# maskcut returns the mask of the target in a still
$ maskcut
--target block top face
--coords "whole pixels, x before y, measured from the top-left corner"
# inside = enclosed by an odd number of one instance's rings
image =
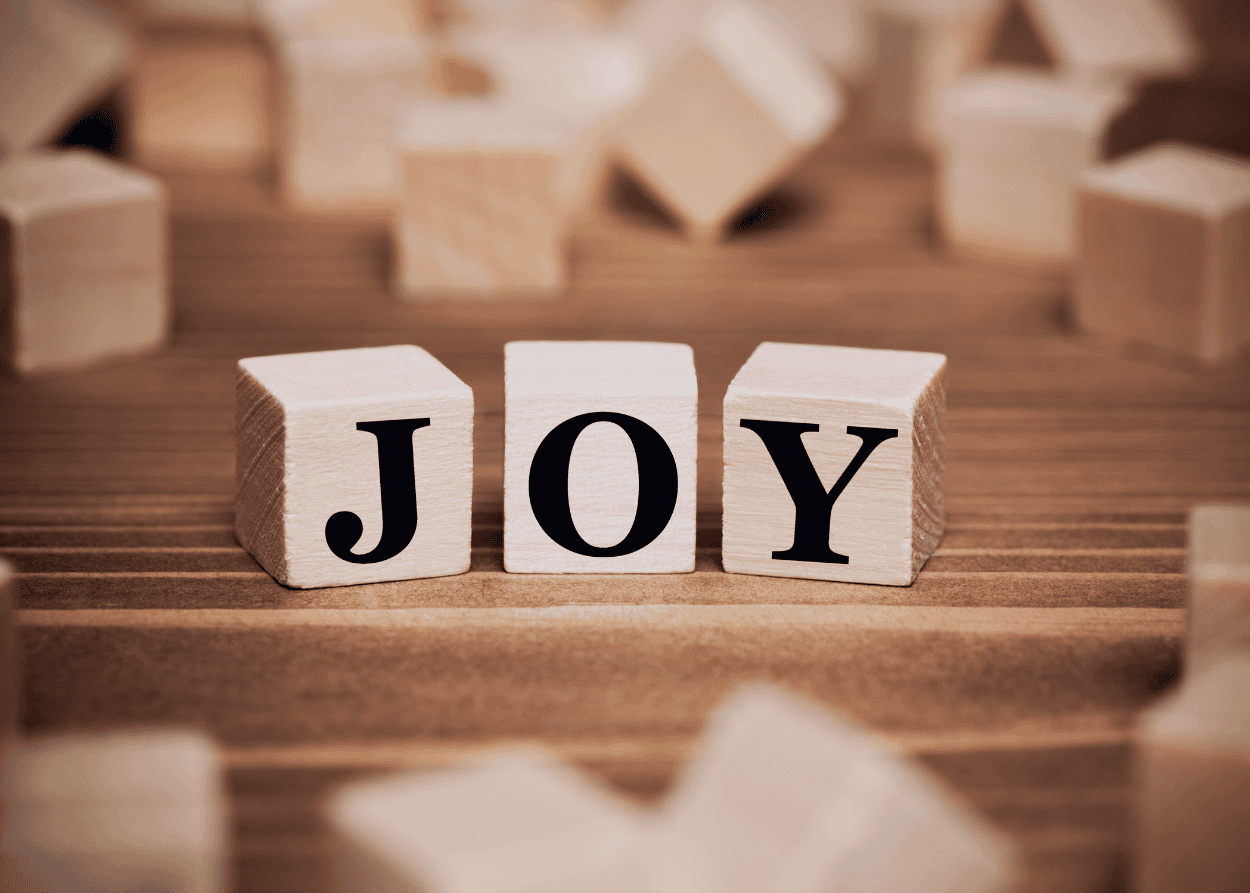
[[[691,347],[683,344],[646,342],[570,341],[509,342],[505,347],[505,386],[508,399],[520,397],[545,397],[557,394],[668,397],[697,399],[697,384]]]
[[[1196,675],[1185,679],[1180,689],[1144,715],[1143,729],[1147,738],[1172,742],[1197,750],[1207,749],[1232,750],[1250,759],[1250,672],[1250,655],[1234,654],[1219,658]]]
[[[471,389],[424,349],[409,344],[385,347],[338,350],[249,358],[238,361],[240,368],[257,380],[288,409],[295,407],[328,407],[340,404],[389,401],[403,398],[414,393],[471,397]]]
[[[88,152],[71,151],[62,153],[31,152],[14,156],[0,164],[0,208],[8,218],[19,221],[87,206],[160,199],[163,195],[163,188],[154,178]]]
[[[1082,173],[1080,184],[1088,190],[1186,210],[1208,217],[1217,217],[1250,205],[1250,164],[1201,150],[1177,145],[1163,145],[1150,148],[1109,164],[1098,165]]]
[[[1250,582],[1250,505],[1198,505],[1189,514],[1187,558],[1191,577],[1197,575],[1207,579],[1217,578]]]
[[[946,366],[946,356],[935,353],[763,342],[755,351],[730,384],[725,400],[751,396],[790,397],[816,399],[834,399],[844,402],[885,405],[910,413],[931,381]]]
[[[1104,126],[1107,118],[1126,101],[1125,93],[1115,89],[1091,88],[1065,83],[1054,77],[1000,70],[964,78],[952,87],[945,98],[945,109],[952,120],[1004,119],[1031,122],[1041,125],[1071,128],[1083,132],[1092,132]]]
[[[514,103],[486,100],[467,99],[451,101],[413,103],[403,111],[399,132],[399,144],[403,149],[448,152],[480,151],[554,153],[564,143],[569,130],[548,117],[534,113],[533,109]]]
[[[1088,71],[1133,75],[1177,71],[1193,59],[1194,51],[1181,20],[1168,0],[1117,0],[1113,2],[1089,2],[1085,0],[1027,0],[1026,4],[1031,18],[1053,50],[1067,66]]]

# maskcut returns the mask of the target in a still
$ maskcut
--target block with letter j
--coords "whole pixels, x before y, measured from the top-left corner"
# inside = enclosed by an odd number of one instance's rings
[[[724,403],[723,565],[727,572],[909,586],[940,540],[944,529],[943,477],[944,473],[945,356],[931,353],[763,342],[731,381]]]

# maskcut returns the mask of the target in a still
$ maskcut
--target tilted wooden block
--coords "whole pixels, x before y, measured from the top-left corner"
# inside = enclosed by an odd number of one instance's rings
[[[96,6],[77,0],[0,0],[0,155],[30,149],[55,136],[121,78],[130,61],[131,41],[120,21]]]
[[[1102,136],[1111,117],[1123,106],[1125,95],[1067,85],[1049,76],[1003,72],[967,77],[945,95],[942,124],[944,146],[939,159],[938,208],[946,237],[956,246],[972,253],[1010,259],[1053,262],[1070,260],[1076,255],[1076,181],[1081,170],[1099,159]]]
[[[723,565],[728,572],[909,586],[944,533],[944,473],[945,357],[940,354],[763,342],[732,380],[724,399]]]
[[[1212,505],[1196,505],[1189,514],[1187,565],[1189,580],[1188,622],[1185,667],[1186,674],[1198,673],[1206,665],[1229,653],[1250,656],[1250,505]]]
[[[771,687],[751,686],[733,693],[712,715],[700,746],[676,785],[649,840],[648,862],[652,885],[659,890],[740,893],[767,890],[777,893],[828,890],[886,893],[923,890],[933,893],[987,893],[1009,889],[1016,870],[1013,849],[922,768],[904,759],[861,727]]]
[[[1136,729],[1135,773],[1136,823],[1134,889],[1142,893],[1181,893],[1185,891],[1229,891],[1250,889],[1250,847],[1246,847],[1246,829],[1250,827],[1250,677],[1250,657],[1244,653],[1209,662],[1195,675],[1187,676],[1181,689],[1144,713]]]
[[[869,55],[868,22],[863,5],[859,0],[762,0],[765,4],[784,17],[818,60],[834,71],[842,79],[854,81],[862,77]]]
[[[200,732],[169,729],[94,733],[33,741],[13,750],[5,762],[4,792],[11,819],[5,829],[4,847],[10,858],[56,893],[87,890],[156,889],[180,893],[217,893],[224,890],[228,820],[222,781],[221,757],[214,743]]]
[[[697,430],[697,385],[691,348],[680,344],[587,341],[583,342],[513,342],[505,345],[505,402],[504,563],[506,571],[532,573],[674,573],[694,570]]]
[[[565,225],[568,211],[557,190],[566,131],[531,114],[530,110],[492,101],[463,100],[410,106],[404,116],[400,138],[402,189],[395,224],[398,292],[406,296],[550,296],[558,293],[566,282]]]
[[[439,891],[443,893],[507,893],[519,890],[541,893],[576,890],[591,893],[623,893],[642,890],[637,859],[638,816],[578,773],[536,752],[501,752],[451,771],[405,775],[351,785],[334,794],[328,809],[344,893]]]
[[[470,559],[473,391],[425,350],[409,345],[241,359],[236,395],[237,483],[235,530],[240,543],[281,583],[298,589],[456,574],[468,571]]]
[[[168,334],[169,318],[165,249],[167,223],[163,188],[156,179],[91,153],[72,151],[58,154],[36,152],[14,156],[0,164],[0,261],[5,267],[0,283],[0,306],[6,307],[6,318],[0,324],[7,337],[5,361],[21,373],[78,366],[110,357],[137,353],[159,346]]]
[[[830,130],[841,115],[841,98],[827,75],[774,13],[746,0],[698,0],[677,6],[681,14],[669,16],[666,2],[629,25],[630,31],[647,49],[658,71],[645,95],[621,123],[615,144],[620,159],[679,219],[690,236],[703,242],[718,239],[733,216],[775,183]]]
[[[1230,358],[1250,341],[1250,164],[1187,147],[1159,146],[1086,171],[1079,179],[1080,266],[1074,291],[1077,320],[1081,326],[1125,340],[1141,342],[1214,362]]]

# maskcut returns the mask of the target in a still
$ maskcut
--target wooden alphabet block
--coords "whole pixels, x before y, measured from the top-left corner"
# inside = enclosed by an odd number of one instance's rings
[[[723,565],[728,572],[909,586],[944,533],[944,473],[945,357],[940,354],[792,344],[762,343],[732,380],[724,400]]]
[[[1189,514],[1188,570],[1189,582],[1188,624],[1186,650],[1186,674],[1201,672],[1202,667],[1229,653],[1250,656],[1250,505],[1198,505]]]
[[[157,347],[165,340],[169,324],[165,249],[167,225],[163,187],[156,179],[86,151],[31,153],[14,156],[0,164],[0,262],[5,266],[0,282],[0,304],[7,316],[0,325],[7,335],[6,362],[21,373],[74,367],[107,358],[137,353]]]
[[[1082,169],[1098,160],[1102,136],[1111,117],[1121,108],[1126,98],[1123,93],[1098,91],[1065,84],[1049,76],[1003,72],[970,77],[958,83],[946,94],[942,125],[944,148],[940,154],[938,182],[939,212],[946,238],[954,245],[971,253],[1016,260],[1053,262],[1071,260],[1076,254],[1076,180]]]
[[[248,358],[240,361],[236,403],[237,458],[236,535],[241,543],[276,580],[296,589],[458,574],[468,570],[470,561],[473,391],[426,351],[409,345]]]
[[[439,891],[443,893],[509,893],[513,891],[589,891],[597,893],[643,889],[633,881],[640,875],[636,858],[638,816],[576,772],[538,754],[521,751],[498,754],[446,772],[405,775],[355,784],[340,790],[330,802],[329,816],[344,893]]]
[[[1140,893],[1181,893],[1185,891],[1229,891],[1250,889],[1250,847],[1246,847],[1246,829],[1250,827],[1250,669],[1250,657],[1243,653],[1212,661],[1184,681],[1182,688],[1143,714],[1137,728],[1134,774],[1136,802],[1134,889]]]
[[[59,133],[121,78],[131,59],[131,40],[120,22],[97,6],[77,0],[0,0],[0,156],[31,149]]]
[[[559,292],[566,282],[565,235],[567,208],[557,190],[565,131],[525,109],[490,101],[462,100],[409,106],[400,136],[402,188],[395,228],[398,292],[409,297],[440,295],[487,297],[510,295],[550,296]]]
[[[1216,363],[1235,355],[1250,339],[1250,164],[1182,146],[1158,146],[1082,173],[1079,182],[1080,265],[1074,291],[1077,320],[1081,326],[1127,341],[1141,342]]]
[[[841,115],[841,99],[829,77],[771,11],[744,0],[703,0],[688,4],[671,4],[682,10],[678,15],[640,15],[631,32],[647,47],[657,69],[648,91],[621,123],[615,143],[619,159],[680,220],[691,237],[701,241],[717,240],[732,217],[776,182],[831,129]],[[665,14],[670,4],[658,3]]]
[[[942,784],[849,720],[834,716],[777,689],[757,685],[737,691],[713,713],[699,747],[661,811],[648,856],[652,885],[661,890],[736,893],[838,890],[888,893],[923,890],[933,893],[987,893],[1009,889],[1016,872],[1014,853],[1008,843],[953,798]]]
[[[215,744],[200,732],[170,729],[87,734],[34,741],[14,749],[5,762],[3,785],[10,820],[5,828],[4,850],[22,871],[45,882],[49,891],[112,890],[165,890],[174,893],[220,893],[224,891],[228,820],[222,783],[221,758]]]
[[[697,389],[692,350],[686,345],[637,342],[539,342],[512,342],[505,346],[505,402],[504,563],[506,571],[528,573],[676,573],[694,570],[697,430]]]

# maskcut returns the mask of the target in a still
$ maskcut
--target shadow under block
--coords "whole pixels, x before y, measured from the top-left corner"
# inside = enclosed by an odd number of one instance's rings
[[[759,346],[730,383],[724,402],[723,564],[726,572],[909,586],[944,534],[944,422],[946,402],[946,358],[940,354],[765,342]]]
[[[967,77],[946,93],[942,114],[943,145],[938,164],[938,209],[946,237],[957,247],[979,255],[1030,261],[1066,261],[1074,258],[1077,250],[1076,178],[1083,169],[1099,160],[1102,136],[1110,119],[1123,106],[1125,94],[1074,87],[1049,76],[1004,71]]]
[[[463,573],[470,568],[473,399],[472,390],[422,348],[402,345],[241,359],[236,393],[237,483],[235,530],[240,543],[277,581],[294,588],[336,586]]]
[[[504,567],[511,573],[680,573],[694,571],[696,518],[697,388],[692,349],[686,345],[639,342],[510,342],[505,349]]]
[[[520,890],[542,893],[573,890],[600,893],[638,891],[637,849],[639,822],[637,813],[576,771],[537,751],[499,751],[443,772],[402,774],[347,786],[332,795],[328,809],[343,893],[439,891],[443,893],[509,893]]]
[[[1200,672],[1203,667],[1228,654],[1239,654],[1250,657],[1250,505],[1212,505],[1196,505],[1189,515],[1188,573],[1190,586],[1185,666],[1186,674]]]
[[[1181,689],[1144,713],[1137,727],[1134,777],[1136,791],[1135,890],[1139,893],[1182,893],[1186,891],[1236,891],[1250,889],[1250,847],[1246,846],[1250,817],[1250,670],[1250,656],[1242,654],[1215,661],[1185,679]]]
[[[165,341],[170,321],[166,264],[166,206],[163,186],[153,178],[89,152],[71,151],[62,153],[35,152],[13,156],[0,163],[0,302],[7,317],[0,325],[6,337],[4,360],[20,373],[79,366],[110,357],[133,354],[155,348]]]
[[[131,59],[131,41],[122,25],[109,14],[94,5],[76,0],[0,0],[0,155],[30,149],[57,135],[121,78]]]
[[[214,743],[202,733],[177,729],[99,732],[31,741],[13,750],[5,764],[4,795],[12,818],[5,830],[4,849],[17,865],[47,882],[49,891],[122,890],[160,890],[172,893],[220,893],[224,891],[228,826],[220,753]]]
[[[533,116],[527,109],[490,101],[461,100],[452,102],[414,104],[405,112],[399,138],[402,185],[394,234],[397,245],[397,289],[403,297],[440,296],[492,297],[509,295],[550,296],[557,294],[566,283],[565,232],[567,209],[557,190],[565,134],[557,127]]]
[[[1225,361],[1250,342],[1250,164],[1191,148],[1161,145],[1086,171],[1079,179],[1080,264],[1074,292],[1077,322],[1082,326],[1127,341],[1141,342],[1211,362]]]
[[[769,10],[737,0],[691,3],[674,24],[661,14],[659,23],[640,23],[633,29],[657,66],[647,93],[623,120],[616,135],[616,152],[621,162],[646,185],[681,222],[691,237],[704,242],[719,239],[733,215],[771,186],[824,137],[841,115],[841,98],[826,73],[810,56],[807,50]]]
[[[874,893],[988,893],[1008,890],[1015,875],[1014,854],[1006,841],[955,799],[938,780],[863,728],[776,688],[751,685],[735,692],[713,712],[701,742],[663,806],[649,838],[653,888],[670,893],[804,893],[816,890],[870,890]]]

